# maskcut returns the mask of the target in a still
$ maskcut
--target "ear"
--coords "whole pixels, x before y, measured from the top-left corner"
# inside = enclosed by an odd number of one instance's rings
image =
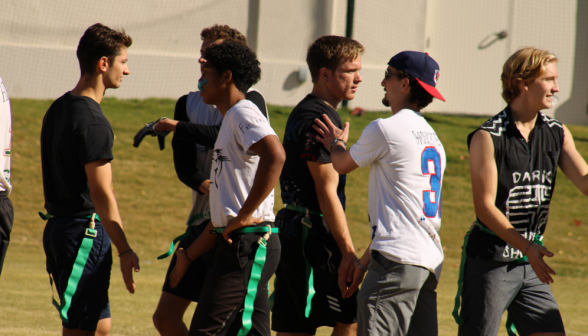
[[[522,80],[520,80],[517,84],[517,85],[519,88],[519,92],[528,91],[529,91],[529,85],[530,83],[526,81]]]
[[[328,82],[332,74],[330,70],[329,71],[326,67],[322,67],[319,71],[319,80],[321,80],[325,82]]]
[[[100,58],[96,65],[97,69],[96,73],[103,73],[107,71],[109,66],[108,58],[104,56]]]
[[[401,91],[410,91],[410,80],[407,78],[403,78],[402,80],[402,84]]]
[[[232,72],[229,70],[228,70],[224,72],[222,76],[223,84],[228,84],[232,79]]]

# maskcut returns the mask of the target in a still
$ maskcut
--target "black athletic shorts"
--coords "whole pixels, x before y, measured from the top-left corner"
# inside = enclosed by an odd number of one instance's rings
[[[13,223],[14,217],[13,206],[11,201],[8,197],[5,191],[0,193],[0,275],[1,275],[4,262],[6,254],[10,239],[10,234],[12,230]]]
[[[357,319],[357,290],[351,298],[343,299],[338,283],[338,270],[342,257],[341,253],[336,242],[328,230],[323,218],[317,215],[310,215],[312,226],[309,232],[304,251],[312,267],[314,286],[316,292],[312,300],[311,314],[309,318],[305,318],[305,311],[307,295],[306,261],[302,251],[302,225],[301,220],[306,214],[287,209],[282,209],[277,213],[276,224],[280,230],[280,237],[282,248],[280,263],[276,272],[276,276],[272,320],[272,330],[277,332],[306,333],[314,335],[317,327],[324,326],[334,327],[336,322],[347,324],[356,323]]]
[[[172,288],[170,284],[170,276],[177,262],[177,255],[174,253],[167,272],[162,291],[172,294],[181,298],[197,302],[201,294],[208,268],[210,267],[214,253],[214,247],[192,262],[177,287]],[[181,240],[178,247],[186,249],[197,239],[207,226],[210,221],[206,221],[196,226],[190,226],[190,236]]]
[[[228,244],[222,236],[217,237],[215,249],[214,260],[206,278],[202,292],[191,323],[189,335],[236,335],[241,327],[245,295],[250,278],[256,252],[259,246],[258,240],[264,233],[232,234],[233,244]],[[266,259],[257,288],[257,292],[254,304],[254,311],[252,315],[252,328],[248,335],[257,335],[270,336],[270,312],[268,294],[268,282],[275,272],[280,258],[280,241],[277,235],[271,235],[267,243],[267,252]],[[255,226],[275,225],[271,222],[265,222]]]
[[[64,328],[79,329],[87,331],[95,331],[99,320],[111,317],[108,294],[112,262],[111,240],[100,221],[95,221],[95,228],[98,234],[94,239],[92,248],[68,311],[68,322],[61,321]],[[82,218],[53,218],[48,220],[43,235],[43,244],[46,256],[47,269],[52,275],[60,298],[55,298],[59,303],[66,288],[80,247],[85,236],[85,231],[89,226],[90,219]]]

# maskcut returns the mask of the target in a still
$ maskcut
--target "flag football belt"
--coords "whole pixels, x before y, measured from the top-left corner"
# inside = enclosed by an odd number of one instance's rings
[[[459,314],[460,300],[463,289],[465,263],[467,258],[466,249],[470,235],[475,226],[473,224],[464,237],[464,241],[462,249],[462,253],[459,271],[458,282],[458,290],[455,299],[454,309],[452,313],[454,319],[458,325],[463,325],[463,320]],[[506,327],[508,336],[516,336],[516,329],[511,319],[510,314],[507,315]],[[474,224],[478,226],[482,232],[496,236],[496,234],[476,220]],[[534,238],[533,243],[543,246],[542,237],[537,234]],[[515,260],[520,264],[528,262],[528,258],[524,256]]]
[[[247,287],[244,304],[244,309],[242,317],[242,326],[238,332],[238,336],[246,336],[250,331],[252,327],[252,314],[254,310],[254,302],[256,297],[258,285],[266,259],[267,250],[266,246],[271,234],[280,232],[278,228],[273,228],[269,225],[265,226],[255,227],[246,227],[237,229],[231,232],[239,234],[244,233],[266,233],[258,239],[259,246],[255,254],[254,261],[251,272],[251,275]],[[210,231],[210,233],[221,236],[225,228],[217,228]]]
[[[92,215],[82,218],[86,218],[90,219],[89,228],[85,229],[85,234],[73,265],[72,271],[67,283],[67,286],[61,299],[61,305],[56,301],[53,293],[52,298],[52,303],[58,311],[61,319],[67,323],[68,321],[68,311],[71,305],[72,299],[75,294],[84,269],[93,246],[94,238],[97,238],[97,231],[95,228],[95,219],[100,220],[97,214],[93,213]],[[47,271],[49,275],[50,283],[53,292],[54,294],[53,287],[54,280],[48,263],[47,265]],[[39,215],[44,221],[52,218],[61,218],[39,212]]]
[[[320,212],[313,211],[305,207],[289,205],[290,204],[285,204],[285,208],[291,210],[307,214],[303,217],[301,221],[302,225],[302,229],[301,233],[302,237],[302,250],[306,263],[307,292],[307,295],[305,309],[305,317],[309,318],[311,311],[311,303],[316,291],[314,287],[313,270],[310,263],[306,257],[305,252],[306,240],[307,240],[310,228],[312,228],[312,223],[310,219],[310,215],[314,215],[323,216]]]
[[[190,229],[192,224],[195,220],[204,218],[205,219],[209,219],[211,218],[210,211],[206,211],[206,212],[194,215],[195,216],[190,217],[188,221],[187,226],[186,232],[179,236],[175,238],[172,242],[170,246],[170,249],[165,253],[157,257],[158,261],[166,258],[173,254],[174,249],[176,244],[180,241],[190,236]]]

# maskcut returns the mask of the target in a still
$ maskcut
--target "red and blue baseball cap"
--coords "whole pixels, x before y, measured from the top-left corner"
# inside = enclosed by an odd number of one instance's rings
[[[426,91],[434,97],[443,101],[446,101],[436,88],[436,84],[439,78],[439,64],[429,56],[428,53],[424,53],[415,51],[403,51],[392,57],[387,64],[397,70],[405,72],[414,77],[423,88]]]

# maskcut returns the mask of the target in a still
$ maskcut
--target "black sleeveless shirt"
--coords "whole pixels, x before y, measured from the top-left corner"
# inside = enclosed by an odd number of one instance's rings
[[[468,135],[468,148],[475,132],[481,130],[490,132],[494,146],[498,177],[498,183],[495,204],[519,233],[529,240],[533,240],[536,234],[543,235],[546,227],[551,198],[555,185],[558,161],[562,149],[564,138],[563,125],[558,121],[539,112],[536,121],[535,127],[528,143],[521,134],[513,121],[511,109],[508,105],[504,110],[484,123],[475,131]],[[508,262],[515,260],[523,256],[523,252],[511,246],[499,237],[483,232],[476,226],[471,233],[466,251],[470,257],[478,256],[484,259]]]

